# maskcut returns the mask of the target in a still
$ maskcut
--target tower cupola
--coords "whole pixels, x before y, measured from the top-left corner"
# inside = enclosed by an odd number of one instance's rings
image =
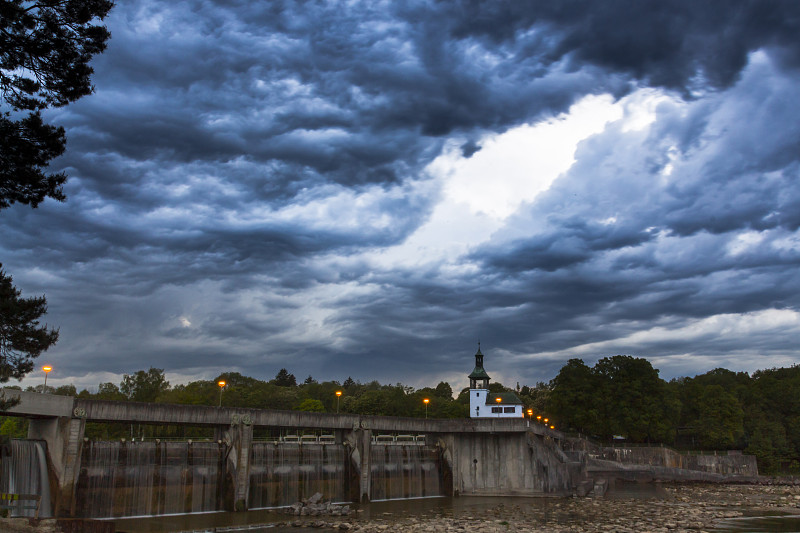
[[[490,378],[483,366],[483,355],[480,349],[480,342],[475,357],[475,366],[473,370],[469,375],[470,383],[470,389],[483,389],[485,390],[489,388],[489,382]]]

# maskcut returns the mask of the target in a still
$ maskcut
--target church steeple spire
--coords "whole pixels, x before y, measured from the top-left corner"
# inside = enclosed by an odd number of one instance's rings
[[[478,343],[478,349],[475,355],[475,367],[469,375],[471,389],[488,389],[488,386],[490,378],[483,366],[483,355],[480,348],[480,340]]]

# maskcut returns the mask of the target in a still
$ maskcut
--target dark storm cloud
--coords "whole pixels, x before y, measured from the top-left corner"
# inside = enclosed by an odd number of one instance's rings
[[[525,31],[543,24],[546,58],[556,62],[566,57],[578,64],[591,63],[613,71],[628,73],[645,84],[677,89],[688,93],[707,84],[719,88],[731,85],[746,64],[750,51],[777,46],[787,64],[797,65],[800,54],[796,33],[800,22],[800,5],[790,0],[764,2],[755,0],[732,3],[717,1],[704,2],[615,0],[600,2],[585,0],[569,0],[560,2],[470,2],[455,4],[450,13],[456,18],[451,26],[453,35],[459,38],[478,34],[496,42],[516,41]]]
[[[26,292],[47,293],[51,315],[63,329],[58,351],[74,377],[102,369],[117,374],[152,365],[186,375],[207,376],[230,360],[245,374],[267,378],[292,361],[297,376],[424,381],[420,376],[467,372],[477,336],[508,358],[494,367],[530,380],[549,378],[572,347],[612,341],[663,324],[680,329],[687,321],[722,314],[798,308],[797,250],[792,233],[800,226],[798,87],[800,5],[795,2],[742,2],[638,1],[325,3],[321,2],[141,2],[118,3],[108,21],[112,34],[108,50],[94,61],[96,94],[47,115],[68,129],[68,151],[58,164],[70,173],[67,204],[5,210],[0,217],[2,261]],[[375,259],[425,225],[445,193],[427,168],[451,142],[465,159],[482,155],[483,137],[560,115],[587,94],[608,94],[621,98],[647,86],[670,91],[686,102],[663,103],[647,132],[615,124],[580,145],[573,168],[482,245],[444,264],[416,268]],[[687,352],[686,344],[653,340],[648,356]],[[718,354],[734,345],[701,340],[697,353]],[[753,349],[772,350],[763,336]]]

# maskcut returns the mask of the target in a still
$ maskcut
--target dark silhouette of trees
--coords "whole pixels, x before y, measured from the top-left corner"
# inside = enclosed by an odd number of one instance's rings
[[[94,24],[105,17],[114,4],[109,0],[74,0],[46,1],[0,0],[0,91],[3,103],[0,122],[0,210],[18,202],[36,207],[47,197],[61,201],[65,199],[62,188],[67,177],[65,173],[46,174],[46,166],[64,151],[66,140],[64,129],[43,123],[40,113],[44,108],[64,106],[92,92],[90,59],[95,55],[102,52],[110,35],[106,27]]]
[[[111,0],[0,0],[0,211],[17,202],[36,207],[47,197],[60,201],[65,199],[62,187],[67,178],[65,173],[45,173],[49,163],[64,152],[66,142],[65,129],[44,123],[40,113],[44,108],[64,106],[92,92],[90,59],[105,49],[109,33],[106,28],[94,23],[105,17],[113,5]],[[38,320],[46,311],[46,298],[20,299],[20,292],[12,285],[10,277],[0,270],[0,328],[0,383],[13,377],[20,379],[33,368],[33,359],[57,341],[59,331],[38,326]]]
[[[274,384],[278,386],[285,387],[297,387],[296,377],[288,372],[284,367],[275,375]]]
[[[165,378],[163,369],[159,369],[151,367],[148,371],[138,371],[131,375],[125,374],[120,386],[120,392],[128,399],[132,401],[143,402],[155,402],[162,393],[166,392],[169,388],[169,383]]]
[[[34,368],[34,359],[58,341],[59,331],[40,324],[39,320],[46,313],[47,307],[45,297],[22,298],[20,291],[13,285],[12,277],[5,274],[0,264],[0,383],[8,382],[11,378],[20,379]],[[0,399],[0,407],[7,408],[14,404]]]

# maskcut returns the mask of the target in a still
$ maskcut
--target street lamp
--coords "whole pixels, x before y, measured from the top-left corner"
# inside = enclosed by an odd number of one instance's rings
[[[502,398],[497,396],[496,401],[498,404],[498,406],[501,404],[502,400]],[[498,418],[500,416],[502,409],[503,408],[498,407]]]
[[[42,369],[45,374],[45,378],[43,390],[43,393],[46,393],[46,385],[48,373],[53,369],[50,365],[46,365],[42,367]]]
[[[532,419],[533,414],[533,410],[532,409],[528,409],[527,412],[529,416],[529,419]]]
[[[221,406],[222,394],[223,390],[226,385],[226,382],[223,380],[219,380],[217,383],[220,388],[219,405],[220,408]]]
[[[423,401],[425,405],[426,410],[425,413],[425,417],[427,420],[428,416],[428,405],[430,400],[428,398],[424,398]]]
[[[342,394],[342,391],[336,391],[337,403],[337,408],[336,412],[338,415],[339,411],[339,400]]]
[[[542,417],[541,415],[537,415],[537,421],[541,422]]]

